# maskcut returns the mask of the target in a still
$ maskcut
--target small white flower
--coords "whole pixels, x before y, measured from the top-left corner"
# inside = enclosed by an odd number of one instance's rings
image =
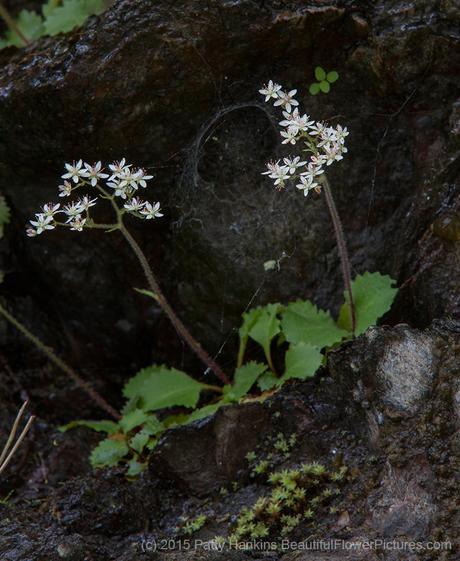
[[[268,174],[270,178],[275,180],[273,185],[283,188],[286,180],[290,178],[289,173],[288,167],[282,165],[280,166],[278,162],[269,162],[267,165],[268,171],[262,173],[264,174]]]
[[[115,181],[107,183],[107,186],[115,190],[115,196],[119,196],[123,199],[127,199],[128,193],[128,189],[129,189],[128,185],[121,185],[118,181]]]
[[[299,104],[297,100],[295,100],[293,96],[297,93],[296,89],[286,92],[281,90],[277,93],[278,99],[274,102],[274,106],[281,106],[285,108],[288,113],[290,113],[293,106],[298,106]]]
[[[86,211],[91,207],[95,206],[97,203],[98,198],[92,199],[87,195],[83,196],[78,202],[82,211]]]
[[[31,227],[26,229],[26,233],[28,237],[34,237],[38,235],[37,230],[35,228],[31,228]]]
[[[146,188],[147,184],[146,181],[153,179],[153,175],[147,175],[145,170],[141,168],[139,168],[133,175],[138,185],[144,188]]]
[[[318,121],[310,126],[310,130],[309,134],[313,136],[318,135],[319,135],[327,128],[325,124],[321,122]]]
[[[59,203],[56,204],[52,203],[46,203],[42,208],[43,211],[42,214],[47,217],[53,217],[58,211],[60,207]]]
[[[260,93],[265,96],[265,102],[269,101],[271,97],[272,98],[276,99],[278,97],[278,93],[281,89],[281,85],[274,83],[271,79],[268,84],[269,85],[264,85],[262,89],[259,90],[259,94]]]
[[[300,156],[297,156],[293,158],[284,158],[283,160],[290,174],[294,174],[296,172],[297,168],[304,166],[308,162],[304,161],[300,161]]]
[[[160,211],[160,203],[158,202],[154,203],[153,205],[149,202],[145,202],[143,209],[139,212],[143,215],[144,215],[145,219],[152,219],[162,217],[163,215]]]
[[[72,231],[82,231],[84,226],[86,222],[86,218],[83,218],[83,220],[80,216],[76,216],[75,219],[70,222],[70,226]]]
[[[93,187],[97,185],[99,179],[105,179],[109,177],[109,174],[103,173],[102,170],[102,165],[101,160],[92,166],[87,163],[84,164],[86,169],[83,173],[83,177],[89,178],[90,183]]]
[[[124,204],[124,208],[129,211],[138,211],[142,209],[144,207],[145,203],[140,199],[136,197],[133,197],[130,201]]]
[[[339,143],[343,145],[345,142],[345,137],[349,135],[349,133],[347,129],[347,127],[342,127],[341,125],[337,125],[336,129],[335,130],[335,135],[336,139]]]
[[[279,124],[280,126],[287,127],[288,127],[294,124],[295,119],[299,117],[299,112],[297,108],[291,113],[284,111],[282,112],[284,119],[285,120],[280,121]]]
[[[81,204],[78,200],[77,202],[73,202],[63,207],[63,212],[67,215],[68,219],[67,218],[66,223],[68,223],[79,218],[84,209],[82,208]]]
[[[324,155],[326,159],[326,165],[329,166],[336,161],[339,161],[343,159],[343,157],[340,150],[337,146],[333,146],[331,147],[325,146],[324,149]]]
[[[287,130],[288,131],[281,131],[281,135],[284,139],[281,144],[287,144],[289,143],[295,145],[297,141],[298,128],[295,126],[289,126]]]
[[[65,180],[63,184],[58,186],[59,192],[60,190],[59,197],[66,197],[71,195],[72,190],[72,186],[70,182],[66,180]]]
[[[77,183],[79,182],[80,178],[84,177],[85,170],[83,168],[82,170],[83,162],[81,159],[77,162],[74,162],[71,164],[66,163],[65,166],[67,173],[61,176],[64,179],[69,179]]]
[[[324,171],[321,164],[318,159],[315,159],[315,161],[313,161],[313,156],[312,159],[308,164],[307,167],[307,171],[301,173],[301,175],[305,176],[309,176],[313,177],[321,175],[325,172]]]
[[[35,215],[36,217],[36,221],[30,220],[31,225],[36,229],[36,235],[40,234],[46,230],[51,230],[56,227],[52,224],[53,220],[53,216],[46,216],[41,213],[39,213]]]
[[[124,157],[121,161],[117,162],[113,162],[113,163],[109,165],[109,168],[112,172],[112,174],[108,181],[112,181],[115,179],[119,178],[121,174],[122,174],[131,167],[131,164],[127,165],[126,164],[126,160]]]
[[[319,186],[317,182],[315,182],[313,176],[309,175],[304,175],[300,177],[300,183],[296,185],[297,189],[302,190],[303,190],[304,194],[304,196],[307,196],[310,190],[319,188]]]

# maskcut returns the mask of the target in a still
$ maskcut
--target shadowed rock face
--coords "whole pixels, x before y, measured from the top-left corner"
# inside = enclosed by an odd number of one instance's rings
[[[456,283],[445,291],[446,279],[457,278],[456,242],[443,237],[442,227],[431,233],[430,224],[456,208],[458,166],[459,9],[455,2],[376,2],[371,8],[367,2],[285,2],[222,1],[208,4],[198,0],[181,2],[117,1],[110,10],[70,35],[45,39],[20,52],[12,49],[0,52],[0,143],[1,181],[16,214],[5,251],[8,299],[17,312],[49,341],[56,340],[77,363],[116,367],[115,381],[153,357],[180,365],[188,358],[166,320],[129,287],[144,285],[138,266],[117,236],[54,234],[24,241],[23,224],[40,203],[53,198],[63,162],[77,158],[108,160],[124,155],[139,164],[152,167],[157,176],[151,197],[163,201],[167,218],[136,231],[166,291],[185,320],[212,353],[222,345],[247,305],[309,296],[322,306],[335,309],[343,292],[331,225],[322,196],[305,199],[296,192],[277,193],[261,172],[267,159],[279,156],[276,116],[260,106],[259,85],[270,78],[297,89],[303,106],[314,118],[343,123],[351,130],[348,157],[329,174],[347,235],[354,272],[379,269],[401,282],[418,273],[402,294],[394,316],[426,325],[433,317],[459,312]],[[307,89],[317,63],[342,75],[329,94],[310,97]],[[279,270],[264,273],[263,262],[278,259]],[[224,348],[224,357],[234,355],[232,338]]]

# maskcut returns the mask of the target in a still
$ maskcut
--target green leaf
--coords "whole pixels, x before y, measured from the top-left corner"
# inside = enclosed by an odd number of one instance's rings
[[[247,344],[249,337],[249,333],[251,329],[255,324],[262,312],[262,308],[258,307],[250,310],[242,315],[243,323],[239,330],[240,343],[239,348],[237,364],[238,368],[242,365]]]
[[[145,423],[148,418],[148,414],[141,409],[135,409],[135,410],[123,416],[119,423],[119,424],[122,429],[124,433],[129,433],[132,429]]]
[[[195,380],[183,372],[172,368],[170,369],[165,366],[155,365],[142,370],[127,383],[123,389],[123,393],[126,398],[138,398],[140,407],[146,411],[151,411],[176,406],[195,407],[198,401],[200,393],[207,386]]]
[[[126,473],[127,477],[136,477],[145,470],[147,466],[147,462],[143,463],[139,462],[137,457],[133,457],[128,463],[128,469]]]
[[[19,14],[16,20],[16,24],[25,37],[30,41],[33,41],[43,35],[44,31],[43,21],[40,15],[34,11],[22,10]],[[8,30],[5,34],[5,46],[14,45],[20,47],[24,47],[24,42],[21,37],[11,30]]]
[[[192,412],[188,417],[182,424],[188,424],[194,421],[200,420],[205,418],[214,414],[217,410],[226,405],[226,403],[221,400],[216,403],[207,405],[203,407]]]
[[[271,372],[266,372],[259,377],[257,381],[258,386],[262,392],[269,390],[274,387],[278,385],[280,378],[279,378]]]
[[[325,71],[322,67],[318,66],[315,69],[315,79],[319,82],[320,82],[326,79],[326,73]]]
[[[146,289],[141,289],[134,287],[134,290],[139,293],[143,295],[153,299],[156,301],[158,300],[157,297],[154,292],[151,291]]]
[[[44,24],[46,34],[53,36],[60,33],[68,32],[82,25],[90,15],[101,13],[105,9],[104,0],[64,0],[61,6],[54,7],[50,9],[46,9],[47,15]]]
[[[307,343],[320,348],[331,345],[341,340],[348,335],[348,332],[338,327],[328,312],[317,308],[310,300],[305,301],[298,301],[290,303],[285,309],[282,315],[281,322],[281,329],[287,341],[294,344],[302,342]]]
[[[268,304],[260,309],[260,313],[252,326],[249,330],[249,336],[254,340],[261,345],[263,349],[268,362],[273,371],[270,348],[272,339],[278,334],[280,333],[280,322],[277,316],[278,313],[282,308],[280,304],[276,303],[274,304]]]
[[[44,17],[45,18],[49,17],[54,10],[58,7],[60,6],[61,0],[48,0],[42,7],[42,13]]]
[[[320,91],[320,87],[319,83],[312,83],[309,88],[309,93],[312,95],[317,95]]]
[[[87,420],[76,420],[64,425],[59,427],[59,432],[65,432],[72,429],[79,427],[83,427],[91,429],[98,432],[103,432],[107,434],[114,434],[119,432],[119,428],[118,424],[112,421],[108,420],[95,421]]]
[[[329,83],[333,83],[337,81],[339,77],[339,74],[335,71],[330,71],[329,73],[328,71],[326,78]]]
[[[139,454],[141,454],[144,448],[150,439],[150,436],[147,431],[141,430],[129,441],[129,446]]]
[[[235,402],[242,398],[250,389],[262,373],[266,371],[266,365],[254,362],[250,362],[239,368],[235,371],[233,383],[234,384],[225,386],[223,390],[224,394],[224,400],[228,402]]]
[[[165,428],[162,422],[158,420],[158,418],[154,415],[149,415],[143,427],[144,431],[151,436],[154,436],[164,431]]]
[[[320,89],[323,93],[328,93],[330,90],[330,83],[325,80],[323,81],[321,81],[319,85]]]
[[[99,444],[92,452],[90,458],[91,465],[95,468],[100,467],[112,467],[117,465],[119,461],[123,459],[129,452],[129,448],[125,442],[109,439],[105,439],[99,443]]]
[[[4,197],[0,195],[0,240],[3,236],[4,232],[4,228],[10,221],[11,214],[10,209]]]
[[[367,272],[362,275],[358,275],[352,283],[352,290],[355,307],[356,317],[356,326],[355,335],[360,335],[370,326],[376,324],[377,320],[385,314],[390,309],[398,291],[398,289],[393,286],[395,282],[391,277],[376,272],[372,273]],[[342,306],[339,313],[338,325],[343,328],[351,332],[352,326],[348,293],[345,291],[345,302]]]
[[[281,378],[280,383],[292,378],[305,379],[313,376],[321,364],[322,362],[323,356],[318,348],[306,343],[301,342],[290,347],[286,354],[286,367],[285,372]]]

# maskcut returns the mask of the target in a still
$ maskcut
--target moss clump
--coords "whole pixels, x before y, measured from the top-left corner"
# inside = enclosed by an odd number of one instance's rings
[[[297,468],[270,473],[267,479],[269,484],[273,487],[270,495],[258,499],[252,507],[242,509],[229,539],[236,541],[243,539],[259,539],[270,536],[280,537],[288,535],[303,521],[309,524],[313,521],[319,508],[328,504],[332,498],[341,492],[335,484],[343,480],[347,471],[347,467],[342,467],[337,471],[329,471],[324,465],[317,463],[303,464]]]

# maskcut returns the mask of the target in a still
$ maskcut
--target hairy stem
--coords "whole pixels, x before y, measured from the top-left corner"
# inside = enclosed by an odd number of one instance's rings
[[[198,341],[194,338],[174,311],[162,292],[144,253],[140,247],[122,222],[120,225],[120,231],[128,243],[138,259],[140,263],[151,290],[155,295],[156,300],[166,314],[178,333],[188,345],[191,349],[210,370],[225,384],[229,384],[231,382],[218,364],[208,354],[202,347]]]
[[[30,44],[29,40],[22,32],[9,12],[0,1],[0,15],[7,25],[11,31],[17,35],[21,40],[24,44],[26,46]]]
[[[351,268],[342,225],[330,188],[329,183],[325,175],[322,175],[322,182],[326,200],[333,224],[339,253],[341,262],[341,266],[345,289],[348,294],[351,314],[352,332],[355,333],[356,327],[356,318],[355,307],[351,284]]]
[[[46,355],[51,362],[66,374],[82,389],[88,394],[91,399],[101,407],[107,413],[117,420],[121,418],[120,414],[95,390],[91,386],[91,385],[54,353],[52,349],[48,347],[37,337],[33,334],[21,323],[13,316],[0,304],[0,314],[40,350]]]

